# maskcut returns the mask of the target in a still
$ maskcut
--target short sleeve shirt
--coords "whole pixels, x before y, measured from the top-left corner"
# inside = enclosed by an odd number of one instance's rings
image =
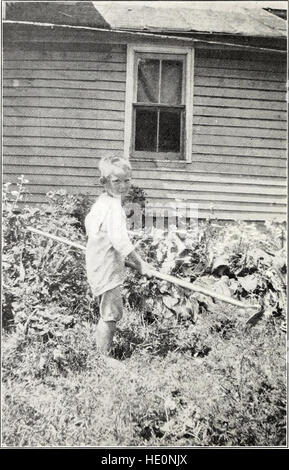
[[[86,249],[86,263],[87,277],[93,293],[95,297],[122,284],[125,276],[125,268],[124,263],[125,257],[133,251],[134,247],[129,239],[126,226],[126,216],[121,204],[121,197],[112,197],[104,192],[95,202],[85,220],[86,231],[88,238]]]

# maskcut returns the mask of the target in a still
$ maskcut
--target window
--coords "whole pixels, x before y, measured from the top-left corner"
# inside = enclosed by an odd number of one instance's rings
[[[134,158],[162,160],[191,160],[192,116],[192,49],[176,49],[128,46],[125,133],[125,153]]]

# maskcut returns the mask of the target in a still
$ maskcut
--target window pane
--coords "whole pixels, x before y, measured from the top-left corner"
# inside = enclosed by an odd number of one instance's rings
[[[159,127],[159,151],[162,152],[166,151],[169,152],[180,152],[181,121],[181,110],[174,110],[166,111],[160,110]]]
[[[159,96],[159,75],[160,61],[151,59],[148,60],[144,59],[140,59],[138,63],[138,75],[137,98],[137,102],[151,102],[155,103],[158,102]]]
[[[135,150],[140,151],[157,151],[157,109],[142,109],[136,108],[136,116],[135,139]]]
[[[161,89],[161,98],[160,102],[167,104],[181,104],[182,100],[182,85],[183,65],[182,61],[163,60],[162,63]]]

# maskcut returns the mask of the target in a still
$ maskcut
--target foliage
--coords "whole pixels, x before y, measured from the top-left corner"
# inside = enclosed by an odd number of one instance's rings
[[[25,199],[25,179],[20,177],[16,190],[11,191],[9,183],[4,187],[3,250],[3,334],[2,363],[3,403],[2,414],[3,444],[7,446],[120,446],[284,446],[286,442],[286,338],[284,333],[286,256],[283,241],[285,229],[278,224],[268,223],[264,226],[236,222],[218,226],[214,221],[200,222],[197,231],[178,231],[172,228],[166,233],[155,230],[149,233],[142,230],[132,236],[138,252],[156,268],[240,300],[249,307],[240,309],[156,280],[143,278],[128,270],[123,292],[126,307],[124,317],[119,324],[114,344],[113,356],[119,361],[117,367],[98,354],[95,339],[96,307],[87,286],[83,253],[30,232],[30,226],[84,245],[83,216],[89,205],[87,197],[67,195],[63,192],[47,194],[49,204],[35,208],[18,204]],[[252,322],[252,311],[248,305],[256,303],[264,304],[257,321]],[[75,215],[81,205],[82,217]]]
[[[143,208],[146,200],[146,194],[144,190],[136,185],[131,185],[130,189],[128,193],[125,197],[124,200],[124,204],[133,203],[139,203]]]
[[[46,212],[49,213],[50,210],[55,211],[55,208],[59,209],[61,207],[65,213],[71,217],[74,221],[74,227],[78,228],[85,234],[85,226],[84,224],[85,218],[91,207],[94,201],[92,196],[89,194],[69,194],[65,191],[48,192],[46,196],[48,203],[48,207]]]
[[[18,196],[14,190],[11,198],[9,186],[5,186],[4,198],[3,233],[4,237],[2,263],[4,272],[3,281],[3,306],[2,313],[4,326],[20,324],[28,330],[40,328],[45,316],[47,325],[53,324],[53,318],[48,320],[56,305],[61,311],[67,311],[69,315],[78,315],[82,317],[89,317],[92,299],[87,286],[83,253],[73,248],[57,243],[46,237],[37,235],[30,231],[29,227],[63,237],[80,244],[85,244],[85,238],[79,227],[76,219],[69,214],[74,202],[69,198],[65,199],[64,193],[60,192],[50,197],[50,204],[37,207],[24,206],[15,211],[15,200],[20,200],[22,188],[19,187]]]
[[[194,285],[204,287],[216,292],[242,301],[248,306],[252,303],[263,305],[264,315],[273,315],[281,321],[285,321],[286,295],[286,257],[285,249],[280,240],[283,230],[279,225],[267,223],[262,232],[253,224],[238,223],[222,226],[217,230],[209,223],[199,224],[198,230],[184,233],[171,230],[166,234],[158,230],[145,234],[141,233],[135,236],[139,252],[148,262],[161,271],[189,281]],[[147,311],[154,316],[176,316],[194,322],[198,314],[205,310],[213,312],[216,308],[216,301],[212,298],[196,293],[192,294],[183,289],[164,282],[160,282],[153,279],[140,279],[135,285],[135,274],[129,274],[124,285],[124,294],[129,306]]]

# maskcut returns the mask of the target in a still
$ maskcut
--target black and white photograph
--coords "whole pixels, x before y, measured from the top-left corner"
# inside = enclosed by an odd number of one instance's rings
[[[287,449],[287,165],[288,87],[287,64],[287,1],[2,1],[2,234],[1,449],[105,449],[100,465],[161,465],[188,466],[187,453],[194,449]],[[140,448],[147,456],[142,459],[130,455]],[[112,454],[121,448],[122,458]]]

